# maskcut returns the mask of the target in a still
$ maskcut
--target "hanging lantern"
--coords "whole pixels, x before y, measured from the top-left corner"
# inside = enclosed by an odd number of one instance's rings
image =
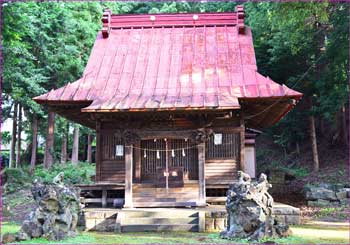
[[[184,147],[182,150],[182,156],[185,157],[186,156]]]
[[[160,154],[159,150],[157,150],[156,155],[157,159],[160,159]]]
[[[144,150],[144,158],[147,158],[146,150]]]
[[[174,159],[175,155],[175,152],[173,148],[171,151],[171,155]]]

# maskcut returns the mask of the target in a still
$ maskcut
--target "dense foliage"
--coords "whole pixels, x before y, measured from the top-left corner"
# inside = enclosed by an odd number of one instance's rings
[[[316,115],[316,130],[332,144],[347,145],[345,112],[348,108],[348,97],[349,89],[347,81],[349,30],[349,6],[344,3],[274,3],[270,2],[256,3],[245,3],[246,13],[246,24],[252,28],[259,71],[277,81],[304,93],[304,98],[290,114],[268,132],[276,143],[292,151],[295,145],[308,138],[308,124],[305,118],[309,115]],[[3,119],[13,117],[13,105],[18,102],[23,108],[27,119],[22,126],[29,136],[26,141],[31,142],[33,113],[39,115],[39,136],[45,137],[47,111],[35,103],[31,98],[79,78],[85,66],[97,32],[101,26],[100,19],[104,7],[109,7],[115,13],[215,12],[232,11],[237,3],[231,2],[201,3],[171,2],[167,3],[157,2],[144,3],[98,2],[71,3],[55,2],[35,2],[3,4],[3,92]],[[62,138],[72,133],[72,125],[68,126],[65,119],[56,117],[55,156],[59,157]],[[80,141],[85,142],[86,134],[91,131],[82,127]],[[80,144],[81,156],[86,149],[86,145]],[[72,137],[68,137],[68,147],[72,145]],[[3,134],[4,138],[9,141],[9,135]],[[43,143],[37,152],[42,152]],[[43,161],[39,156],[38,162]]]
[[[76,166],[70,164],[56,164],[49,170],[45,169],[42,167],[37,167],[34,173],[34,178],[40,179],[43,183],[51,183],[54,177],[58,175],[60,172],[64,172],[64,177],[65,183],[74,184],[88,184],[93,182],[93,177],[95,174],[95,165],[81,162]]]
[[[76,167],[70,163],[64,164],[56,164],[49,170],[45,169],[41,166],[37,167],[32,175],[29,172],[28,168],[18,168],[20,169],[12,168],[5,168],[1,171],[2,183],[2,189],[4,193],[11,193],[17,191],[21,189],[30,187],[34,180],[38,180],[44,183],[52,183],[54,177],[58,175],[58,173],[63,172],[64,174],[64,179],[65,183],[72,184],[88,184],[93,182],[93,177],[95,174],[95,165],[81,162]]]

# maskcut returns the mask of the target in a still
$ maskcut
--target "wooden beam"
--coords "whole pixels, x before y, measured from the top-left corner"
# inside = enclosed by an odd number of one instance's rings
[[[97,182],[101,181],[101,123],[98,121],[96,121],[96,154],[95,158],[96,162],[96,172],[95,181]]]
[[[240,169],[241,171],[245,171],[245,130],[242,130],[240,133]],[[245,129],[245,125],[243,113],[241,116],[240,123],[240,127],[244,129]]]
[[[129,144],[125,146],[125,201],[124,208],[133,208],[132,192],[133,176],[132,176],[133,171],[132,167],[133,168],[132,144]]]
[[[199,191],[198,206],[206,206],[206,194],[205,175],[205,142],[198,144],[198,173]]]
[[[238,133],[243,131],[246,129],[243,127],[212,127],[212,128],[214,132],[229,133]]]
[[[169,137],[174,138],[178,138],[182,139],[184,138],[188,138],[197,130],[178,130],[170,129],[170,128],[167,130],[137,130],[137,135],[138,133],[139,137],[145,140],[148,139],[161,138],[165,138]]]

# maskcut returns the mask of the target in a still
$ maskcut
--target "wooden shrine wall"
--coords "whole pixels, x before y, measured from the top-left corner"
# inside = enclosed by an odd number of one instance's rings
[[[200,126],[193,123],[191,126],[177,125],[173,125],[170,132],[168,124],[163,121],[157,121],[155,126],[148,123],[142,126],[137,127],[132,123],[141,122],[146,119],[135,120],[124,119],[129,123],[123,124],[113,118],[113,120],[101,122],[97,128],[97,149],[99,149],[97,156],[96,177],[97,181],[114,182],[125,183],[125,145],[122,139],[123,129],[127,131],[129,127],[134,127],[134,132],[142,139],[133,145],[140,148],[154,148],[155,151],[146,152],[147,159],[144,158],[144,152],[136,147],[133,152],[133,169],[134,183],[138,183],[145,179],[152,179],[157,167],[160,167],[166,156],[165,152],[161,151],[158,160],[156,150],[165,148],[165,143],[160,141],[154,142],[153,134],[160,139],[169,138],[168,148],[173,149],[177,149],[173,158],[171,151],[168,153],[169,167],[183,167],[185,180],[198,180],[198,150],[194,142],[189,141],[185,143],[184,139],[189,138]],[[211,136],[205,145],[205,175],[206,185],[226,185],[234,180],[237,172],[240,168],[240,159],[243,157],[240,150],[242,143],[240,135],[244,132],[244,126],[240,125],[236,118],[229,118],[231,119],[214,120],[212,126],[215,133],[222,133],[222,145],[214,145],[214,136]],[[116,156],[116,145],[123,145],[123,156]],[[185,157],[183,156],[182,149],[185,148]],[[195,147],[189,147],[190,144]],[[170,137],[167,133],[171,133]]]
[[[100,167],[101,181],[118,182],[125,182],[125,153],[124,142],[118,137],[113,134],[109,133],[102,133],[101,136],[101,165]],[[123,156],[116,156],[116,145],[123,145]]]
[[[214,145],[214,136],[212,135],[206,143],[206,152],[205,171],[206,185],[216,185],[227,184],[231,183],[236,177],[237,171],[239,170],[240,152],[240,133],[222,133],[222,144]]]

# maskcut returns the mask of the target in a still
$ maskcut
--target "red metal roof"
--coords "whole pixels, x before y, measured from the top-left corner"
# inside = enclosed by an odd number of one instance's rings
[[[128,110],[133,111],[145,110],[202,109],[240,109],[239,99],[260,98],[278,98],[283,97],[300,98],[302,94],[261,75],[257,71],[256,63],[251,30],[247,27],[242,26],[243,21],[240,13],[188,14],[144,15],[104,15],[104,28],[98,34],[82,78],[63,87],[34,98],[39,103],[51,103],[92,101],[90,105],[82,110],[83,112]]]

